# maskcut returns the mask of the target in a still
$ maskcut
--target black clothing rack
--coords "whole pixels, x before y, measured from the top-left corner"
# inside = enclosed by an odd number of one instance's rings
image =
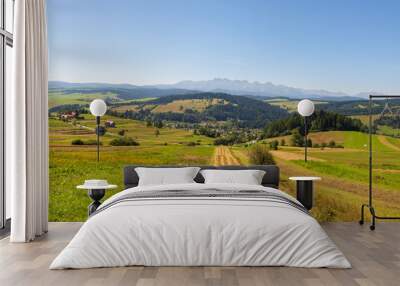
[[[400,95],[369,95],[369,200],[368,204],[363,204],[361,207],[361,218],[359,222],[362,226],[364,223],[364,208],[368,208],[371,214],[372,220],[370,227],[371,230],[375,230],[376,219],[389,220],[400,219],[400,217],[386,217],[378,216],[373,205],[372,186],[372,129],[372,102],[374,98],[387,98],[385,99],[394,98],[399,98],[400,100]]]

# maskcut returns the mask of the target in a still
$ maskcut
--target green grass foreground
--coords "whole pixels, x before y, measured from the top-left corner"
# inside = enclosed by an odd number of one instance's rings
[[[368,191],[369,171],[368,134],[348,131],[330,131],[309,134],[313,141],[319,143],[334,140],[345,148],[309,148],[309,161],[304,163],[304,148],[282,146],[276,151],[272,151],[281,172],[281,182],[280,189],[295,196],[296,186],[294,182],[289,180],[289,176],[318,176],[323,179],[315,183],[315,197],[314,206],[310,213],[319,221],[358,221],[360,217],[360,205],[368,202]],[[380,216],[398,216],[400,212],[400,139],[379,135],[373,135],[373,187],[374,205]],[[243,146],[231,149],[238,158],[244,157],[247,151]],[[287,143],[290,138],[286,136],[279,139],[285,138]]]
[[[88,179],[107,179],[109,183],[118,184],[118,189],[106,191],[106,198],[124,189],[122,173],[124,166],[132,164],[143,165],[195,165],[208,164],[214,152],[214,147],[211,140],[206,137],[194,135],[190,132],[183,130],[163,128],[158,136],[155,135],[155,128],[145,126],[144,122],[106,117],[102,120],[113,119],[116,123],[117,128],[109,128],[110,134],[103,136],[99,164],[96,160],[96,146],[72,146],[71,142],[75,139],[91,140],[95,139],[94,131],[86,128],[94,128],[94,119],[87,115],[84,120],[79,121],[76,126],[56,119],[50,119],[50,170],[50,188],[49,221],[85,221],[87,217],[87,207],[91,202],[85,190],[79,190],[75,187]],[[130,136],[139,142],[140,146],[110,146],[109,143],[120,129],[126,130],[126,136]],[[196,142],[201,145],[188,146],[187,142]]]
[[[211,163],[215,149],[210,138],[194,135],[190,131],[163,127],[157,135],[155,127],[147,127],[144,122],[105,116],[102,121],[110,119],[116,121],[116,128],[109,128],[107,134],[102,139],[100,163],[96,163],[96,146],[71,146],[72,140],[79,139],[86,141],[95,139],[94,131],[95,123],[93,116],[85,115],[84,120],[78,120],[75,125],[55,119],[50,119],[50,198],[49,217],[50,221],[85,221],[87,217],[87,207],[91,202],[85,190],[77,190],[76,186],[83,183],[87,179],[107,179],[110,183],[118,185],[118,189],[107,191],[106,198],[124,189],[122,173],[123,167],[130,164],[145,165],[205,165]],[[309,148],[310,162],[303,163],[303,148],[281,147],[274,156],[281,170],[281,189],[295,196],[295,184],[288,180],[288,176],[307,175],[321,176],[323,180],[315,184],[315,205],[311,213],[318,221],[357,221],[359,217],[359,206],[367,201],[368,195],[368,133],[329,131],[309,134],[314,142],[327,142],[333,140],[342,145],[344,149],[316,148]],[[400,139],[374,134],[373,139],[374,163],[374,191],[375,205],[380,215],[398,215],[400,211]],[[110,141],[118,137],[118,131],[125,129],[125,136],[131,137],[141,145],[138,146],[110,146]],[[234,157],[241,164],[248,164],[248,149],[242,145],[228,148]],[[192,142],[196,142],[196,146],[190,146]]]

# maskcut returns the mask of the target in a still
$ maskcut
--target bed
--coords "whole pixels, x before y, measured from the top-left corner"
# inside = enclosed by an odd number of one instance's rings
[[[198,173],[193,183],[143,186],[138,186],[139,181],[136,166],[127,166],[124,170],[124,182],[127,189],[106,200],[99,208],[84,224],[72,240],[50,265],[50,269],[109,267],[141,265],[148,266],[272,266],[350,268],[350,264],[343,254],[316,221],[301,204],[292,197],[278,190],[279,184],[279,168],[275,166],[226,166],[222,167],[202,166],[201,170],[223,169],[228,170],[260,170],[265,171],[260,185],[205,183],[202,174]]]

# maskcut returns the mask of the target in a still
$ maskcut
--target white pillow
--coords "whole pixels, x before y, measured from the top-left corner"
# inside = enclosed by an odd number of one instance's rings
[[[193,167],[171,168],[152,168],[138,167],[134,169],[138,173],[139,179],[138,186],[158,185],[173,184],[177,184],[194,183],[194,179],[201,168],[197,167]]]
[[[264,176],[266,172],[261,170],[215,170],[211,169],[209,170],[203,170],[199,173],[201,173],[205,180],[205,184],[216,183],[223,183],[257,185],[261,185]]]

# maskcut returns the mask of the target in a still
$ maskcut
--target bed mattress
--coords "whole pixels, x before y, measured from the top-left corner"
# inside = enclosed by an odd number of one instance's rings
[[[108,199],[99,207],[98,211],[87,220],[72,240],[51,264],[50,269],[110,267],[139,265],[150,266],[277,266],[351,268],[350,263],[313,217],[309,215],[302,205],[292,197],[276,189],[261,186],[230,184],[200,184],[195,183],[171,185],[138,187],[125,190]]]

